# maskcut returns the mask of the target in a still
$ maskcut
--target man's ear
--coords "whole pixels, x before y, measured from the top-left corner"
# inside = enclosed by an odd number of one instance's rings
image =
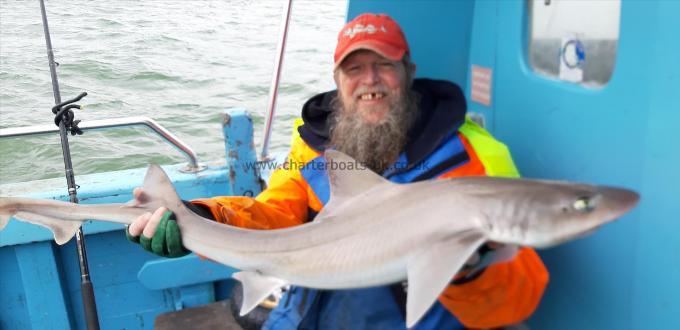
[[[409,63],[408,67],[405,68],[407,76],[408,82],[408,87],[411,88],[413,84],[415,77],[416,68],[416,64],[414,63]]]
[[[333,78],[337,88],[339,86],[338,77],[340,68],[339,67],[337,68],[333,71]]]

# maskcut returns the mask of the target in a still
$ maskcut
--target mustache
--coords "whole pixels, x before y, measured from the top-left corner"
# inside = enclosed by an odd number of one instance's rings
[[[354,99],[355,99],[359,98],[362,94],[375,93],[381,93],[385,95],[385,96],[389,96],[390,95],[389,90],[387,87],[380,85],[371,87],[364,86],[358,87],[352,95]]]

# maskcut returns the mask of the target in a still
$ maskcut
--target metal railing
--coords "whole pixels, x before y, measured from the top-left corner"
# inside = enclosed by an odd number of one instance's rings
[[[89,130],[136,126],[146,126],[156,133],[167,142],[172,145],[186,157],[189,163],[182,171],[192,173],[202,171],[205,167],[198,163],[197,156],[193,149],[165,128],[149,117],[138,116],[132,117],[117,118],[87,121],[82,121],[78,127],[84,131]],[[0,138],[25,136],[59,132],[59,127],[52,125],[37,125],[35,126],[30,126],[10,128],[0,128]]]

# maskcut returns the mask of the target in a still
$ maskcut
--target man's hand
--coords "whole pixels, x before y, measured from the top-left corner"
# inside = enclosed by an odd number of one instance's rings
[[[126,237],[131,241],[140,244],[144,249],[160,256],[174,258],[184,256],[190,252],[182,246],[180,231],[173,213],[163,206],[152,213],[146,213],[140,216],[136,219],[126,229]],[[144,197],[142,188],[136,188],[133,192],[134,198],[141,201]]]

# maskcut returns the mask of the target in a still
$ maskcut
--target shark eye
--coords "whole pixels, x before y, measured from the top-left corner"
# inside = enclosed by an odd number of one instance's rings
[[[573,208],[577,211],[583,213],[587,213],[595,209],[596,205],[595,206],[596,202],[595,200],[590,198],[591,197],[579,197],[573,204]]]

